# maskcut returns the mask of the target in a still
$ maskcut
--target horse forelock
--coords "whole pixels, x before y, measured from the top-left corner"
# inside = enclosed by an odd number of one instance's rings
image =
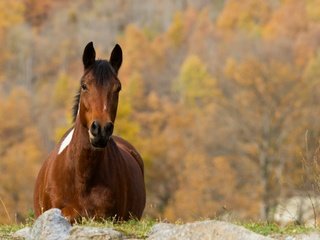
[[[95,80],[97,85],[103,85],[107,84],[109,80],[113,78],[117,78],[115,71],[109,62],[105,60],[97,60],[93,65],[91,71]]]
[[[114,78],[117,79],[117,75],[114,69],[108,61],[104,60],[96,60],[94,64],[86,70],[82,78],[86,77],[87,75],[91,73],[95,82],[96,85],[101,86],[108,84],[109,80]],[[81,89],[80,88],[75,96],[74,104],[72,110],[73,118],[73,122],[75,122],[79,109],[80,97],[81,93]]]

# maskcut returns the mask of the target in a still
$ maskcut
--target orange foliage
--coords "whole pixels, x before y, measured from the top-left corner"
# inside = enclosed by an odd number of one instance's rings
[[[269,39],[272,39],[280,37],[294,38],[300,33],[307,30],[308,25],[305,1],[293,0],[289,0],[291,1],[286,1],[276,10],[267,24],[264,30],[264,36]]]
[[[221,28],[229,29],[233,30],[238,29],[242,29],[251,31],[255,32],[259,32],[259,28],[264,25],[267,20],[268,20],[271,13],[271,7],[269,1],[259,0],[248,0],[242,1],[232,0],[227,2],[223,10],[220,14],[217,22],[217,26]]]

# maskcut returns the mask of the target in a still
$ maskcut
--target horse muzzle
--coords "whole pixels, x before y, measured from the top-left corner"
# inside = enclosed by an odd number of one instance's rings
[[[89,137],[91,145],[95,148],[105,148],[108,142],[108,141],[112,135],[114,127],[113,123],[112,122],[108,122],[105,126],[101,126],[101,124],[97,121],[93,121],[90,127],[89,132]]]

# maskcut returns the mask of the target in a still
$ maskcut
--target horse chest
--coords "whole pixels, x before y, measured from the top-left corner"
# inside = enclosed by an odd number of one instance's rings
[[[80,193],[79,197],[79,201],[81,210],[81,212],[89,213],[90,215],[94,215],[100,217],[104,217],[111,214],[113,210],[115,203],[113,195],[109,188],[108,188],[104,186],[95,186],[85,191],[87,192]]]

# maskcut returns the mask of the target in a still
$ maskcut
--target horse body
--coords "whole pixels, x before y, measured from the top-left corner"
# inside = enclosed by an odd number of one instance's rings
[[[44,163],[40,171],[36,182],[34,196],[34,206],[36,216],[51,208],[58,208],[62,210],[62,214],[68,218],[73,222],[79,217],[101,218],[114,217],[120,220],[127,220],[131,217],[140,219],[145,205],[145,191],[143,161],[139,154],[133,146],[123,139],[116,136],[112,136],[113,124],[115,117],[115,113],[111,113],[105,114],[111,109],[115,109],[109,103],[101,104],[98,109],[103,109],[101,114],[97,115],[96,111],[85,102],[85,98],[90,99],[94,99],[85,95],[86,94],[80,92],[78,101],[78,110],[76,114],[74,127],[67,132],[60,143],[51,153],[48,158]],[[102,96],[104,92],[100,92],[97,96]],[[92,84],[88,79],[87,84]],[[110,87],[110,83],[108,83],[108,90]],[[105,126],[102,125],[104,119],[105,124]],[[102,86],[96,89],[103,89]],[[117,100],[117,96],[112,98]],[[84,100],[81,95],[84,94]],[[112,128],[110,131],[110,124]]]

